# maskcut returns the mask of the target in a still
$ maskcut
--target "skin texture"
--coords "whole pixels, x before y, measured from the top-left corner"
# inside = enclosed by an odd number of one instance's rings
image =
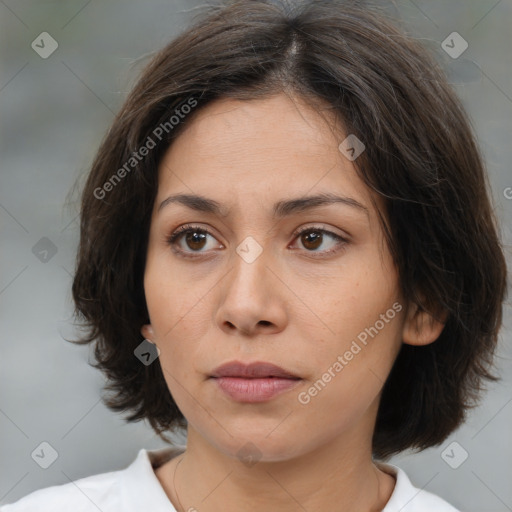
[[[368,189],[356,174],[353,164],[337,148],[347,134],[342,134],[303,101],[281,94],[269,98],[250,101],[218,100],[203,108],[168,150],[159,168],[159,185],[151,223],[144,283],[151,324],[142,327],[141,334],[158,345],[164,376],[174,400],[189,422],[186,453],[156,469],[156,475],[177,510],[225,511],[298,510],[340,510],[375,511],[383,509],[394,488],[394,478],[377,468],[371,457],[371,442],[381,390],[402,343],[423,344],[435,341],[444,326],[400,297],[397,273],[384,239]],[[256,405],[236,402],[223,393],[209,376],[218,365],[234,360],[271,362],[303,378],[295,388]],[[299,393],[307,391],[349,348],[360,333],[377,322],[397,301],[402,308],[306,405],[298,400]],[[333,203],[281,218],[273,218],[271,209],[277,201],[321,193],[333,193],[355,199],[368,210]],[[218,201],[229,213],[223,216],[195,211],[175,202],[158,211],[159,204],[171,194],[199,194]],[[206,241],[187,244],[186,234],[172,248],[166,239],[179,227],[189,223],[211,232]],[[249,236],[257,241],[263,252],[248,264],[235,250]],[[258,463],[247,466],[236,454],[243,446],[256,446]],[[294,235],[298,228],[316,228],[317,239]],[[323,228],[347,239],[344,243],[318,230]],[[179,459],[175,482],[179,500],[174,492],[173,477]],[[196,258],[187,258],[175,251],[180,249]]]

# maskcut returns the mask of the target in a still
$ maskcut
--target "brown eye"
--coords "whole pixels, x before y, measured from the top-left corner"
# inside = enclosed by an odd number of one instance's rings
[[[320,257],[337,251],[349,241],[347,239],[326,229],[314,227],[311,227],[300,230],[294,234],[308,253],[318,253]],[[331,239],[331,243],[329,243],[329,239]],[[326,244],[327,246],[322,249]]]
[[[323,235],[317,231],[310,231],[301,235],[302,242],[304,246],[309,250],[317,250],[321,244],[323,240]]]
[[[167,243],[172,247],[174,251],[183,255],[191,257],[200,256],[208,252],[208,247],[209,238],[215,240],[212,234],[208,231],[197,226],[189,225],[184,225],[171,234],[167,239]]]
[[[191,249],[195,251],[202,249],[206,243],[207,234],[203,232],[195,231],[186,232],[184,237],[186,245]]]

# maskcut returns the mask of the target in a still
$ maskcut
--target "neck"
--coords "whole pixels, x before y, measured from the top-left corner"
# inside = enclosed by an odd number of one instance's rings
[[[282,512],[334,510],[365,512],[377,512],[382,510],[392,494],[395,479],[378,469],[373,463],[371,456],[371,439],[363,432],[354,432],[352,439],[336,438],[333,442],[324,444],[311,451],[286,460],[272,461],[260,460],[254,464],[245,463],[236,458],[223,453],[209,443],[189,425],[187,447],[183,455],[174,459],[158,475],[169,497],[179,512],[197,509],[206,512],[222,511],[231,512],[242,510],[249,512],[265,510],[278,510]]]

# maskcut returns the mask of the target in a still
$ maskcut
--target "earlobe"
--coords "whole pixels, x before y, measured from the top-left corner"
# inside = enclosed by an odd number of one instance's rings
[[[411,304],[406,316],[402,334],[403,342],[410,345],[422,346],[432,343],[438,339],[445,325],[448,314],[444,312],[436,318],[430,313],[419,308],[418,304]]]
[[[149,340],[150,341],[154,342],[154,332],[152,327],[151,324],[146,324],[141,327],[141,333],[144,338]]]

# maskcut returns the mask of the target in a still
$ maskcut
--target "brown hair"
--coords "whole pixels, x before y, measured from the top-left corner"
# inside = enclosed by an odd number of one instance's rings
[[[197,105],[195,110],[218,98],[256,99],[288,90],[314,103],[325,103],[341,120],[347,133],[355,134],[367,147],[354,163],[361,179],[386,202],[380,218],[400,279],[400,286],[405,299],[434,314],[444,312],[448,315],[443,332],[435,342],[422,347],[403,344],[383,390],[373,440],[373,455],[383,458],[408,448],[422,449],[441,443],[464,419],[466,410],[475,404],[484,379],[497,379],[490,371],[502,317],[502,305],[506,291],[506,266],[489,197],[487,177],[469,120],[434,58],[416,41],[390,22],[383,13],[360,2],[285,2],[254,0],[230,2],[217,6],[155,55],[119,111],[97,154],[82,193],[80,242],[72,291],[76,315],[85,325],[85,334],[77,343],[95,342],[96,367],[104,371],[109,380],[107,405],[115,411],[129,411],[128,421],[146,419],[164,440],[164,431],[187,424],[168,391],[158,359],[146,367],[134,355],[134,350],[141,342],[140,327],[149,321],[144,295],[143,278],[151,212],[158,185],[157,169],[161,158],[183,126],[193,118],[182,105]],[[137,152],[151,140],[155,145],[143,157]]]

